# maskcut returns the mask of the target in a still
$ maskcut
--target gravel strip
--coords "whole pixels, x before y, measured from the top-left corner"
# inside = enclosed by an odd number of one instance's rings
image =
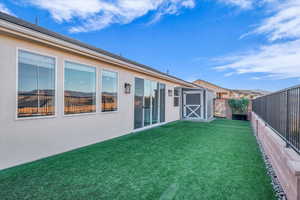
[[[263,147],[256,134],[254,134],[256,138],[257,142],[259,146],[259,148],[262,154],[263,159],[265,163],[267,171],[267,173],[271,178],[271,183],[275,192],[275,194],[278,199],[279,200],[287,200],[287,198],[285,192],[284,192],[282,187],[273,168],[269,159],[263,148]]]

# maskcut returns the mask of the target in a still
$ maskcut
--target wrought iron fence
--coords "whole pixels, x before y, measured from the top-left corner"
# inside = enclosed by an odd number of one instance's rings
[[[287,145],[291,147],[300,154],[300,85],[279,91],[253,100],[253,111],[261,118],[272,128],[286,141]]]

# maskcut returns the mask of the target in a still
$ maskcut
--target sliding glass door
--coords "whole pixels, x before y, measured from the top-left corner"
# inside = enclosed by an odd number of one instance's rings
[[[154,124],[158,123],[159,117],[159,84],[156,82],[152,81],[152,85],[151,83],[152,89],[151,87],[152,91],[152,98],[151,96],[152,104],[152,124]]]
[[[159,118],[161,123],[164,122],[165,122],[165,105],[166,89],[166,85],[161,83],[159,85],[159,97],[160,95],[159,103],[160,101],[159,106],[160,111],[159,115]]]
[[[139,78],[135,78],[135,86],[134,109],[134,127],[135,129],[144,127],[165,121],[165,84],[161,84],[155,81],[146,80]]]
[[[144,98],[144,80],[139,78],[135,78],[135,89],[134,106],[134,127],[135,129],[140,128],[142,128],[144,123],[143,120],[144,117],[143,116]]]
[[[152,93],[151,82],[149,80],[145,80],[144,83],[144,126],[152,125],[151,124],[151,115],[152,105],[151,107]]]

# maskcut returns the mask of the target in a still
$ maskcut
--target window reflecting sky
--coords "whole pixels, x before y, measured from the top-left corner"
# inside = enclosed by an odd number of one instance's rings
[[[19,50],[19,65],[18,76],[19,74],[18,83],[19,91],[27,92],[30,91],[39,89],[40,90],[54,90],[55,88],[55,59],[50,57],[39,55],[21,50],[20,52]]]
[[[70,62],[66,62],[65,65],[65,81],[64,83],[65,91],[72,91],[88,93],[97,91],[96,90],[96,68]]]
[[[116,72],[106,71],[108,70],[103,70],[102,73],[102,92],[117,92],[117,74]]]

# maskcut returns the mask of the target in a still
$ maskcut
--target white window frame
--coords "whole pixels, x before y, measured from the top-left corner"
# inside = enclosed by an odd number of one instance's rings
[[[180,96],[181,98],[180,91],[181,91],[178,87],[174,87],[173,90],[173,107],[177,108],[180,107]],[[175,98],[178,98],[178,104],[176,107],[175,104]],[[179,92],[178,95],[175,95],[175,91],[178,91]]]
[[[58,61],[57,56],[51,55],[50,54],[34,50],[21,47],[16,47],[16,83],[15,106],[15,120],[24,120],[43,119],[56,118],[58,115],[58,71]],[[18,100],[19,80],[19,52],[22,51],[27,51],[27,52],[39,55],[44,56],[50,57],[55,59],[55,64],[54,68],[55,72],[55,82],[54,80],[55,88],[55,102],[54,115],[46,116],[30,117],[26,117],[22,118],[18,117]]]
[[[63,108],[62,113],[63,111],[63,117],[70,117],[81,116],[92,115],[96,115],[97,113],[97,109],[98,91],[97,93],[98,87],[97,80],[98,76],[98,72],[97,67],[94,66],[86,63],[80,62],[82,61],[68,59],[64,59],[63,62],[63,84],[62,82],[63,87],[62,91],[63,103]],[[66,62],[69,62],[82,65],[93,68],[95,68],[95,78],[96,100],[96,105],[95,103],[96,108],[95,112],[84,113],[66,114],[65,113],[65,72]]]
[[[119,77],[119,73],[118,71],[106,68],[101,68],[100,77],[98,78],[100,83],[99,84],[99,92],[98,97],[101,99],[97,101],[100,102],[100,106],[97,107],[101,110],[98,111],[102,114],[117,113],[119,112],[120,105],[119,107],[120,92]],[[102,85],[103,71],[105,71],[112,72],[117,74],[117,110],[113,111],[102,111]]]

